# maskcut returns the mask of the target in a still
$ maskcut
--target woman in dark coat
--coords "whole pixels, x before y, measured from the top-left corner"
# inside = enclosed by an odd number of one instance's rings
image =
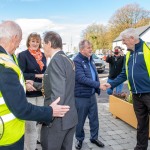
[[[32,81],[37,82],[41,83],[43,75],[46,69],[46,59],[44,55],[44,53],[42,53],[40,49],[41,47],[41,38],[39,34],[35,33],[31,33],[28,37],[27,40],[26,45],[28,49],[20,53],[18,56],[19,65],[23,73],[25,80],[34,80]],[[27,121],[26,123],[25,142],[25,150],[35,150],[38,137],[38,133],[40,129],[40,127],[36,125],[36,122],[32,121]],[[27,92],[26,93],[27,101],[35,105],[42,106],[43,106],[44,100],[41,91],[37,91],[29,88]]]

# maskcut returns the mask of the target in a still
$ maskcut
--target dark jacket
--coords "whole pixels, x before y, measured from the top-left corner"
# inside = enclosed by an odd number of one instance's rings
[[[143,53],[143,43],[144,43],[140,38],[140,42],[139,43],[135,45],[135,51],[134,51],[130,53],[130,57],[128,63],[128,72],[129,80],[131,87],[131,91],[136,94],[139,93],[150,93],[150,80],[146,66]],[[115,82],[110,83],[112,87],[114,87],[125,81],[127,79],[125,69],[125,65],[121,73],[114,81]]]
[[[124,56],[120,56],[116,57],[117,56],[110,56],[112,57],[108,56],[107,55],[106,62],[109,63],[109,74],[108,78],[113,80],[114,79],[121,73],[123,67],[124,61]]]
[[[35,121],[44,122],[47,124],[49,124],[52,119],[52,108],[48,106],[42,107],[33,105],[27,102],[26,96],[23,87],[20,82],[18,78],[18,76],[15,71],[9,68],[6,68],[2,65],[0,65],[0,90],[3,96],[5,102],[11,112],[18,118],[22,120],[30,120]],[[6,52],[0,45],[0,53],[5,53],[6,55]]]
[[[26,50],[24,51],[20,53],[19,52],[18,59],[19,65],[23,73],[25,80],[32,80],[36,82],[42,83],[42,79],[36,78],[35,79],[35,74],[44,74],[44,73],[46,69],[46,59],[43,53],[42,54],[43,56],[42,61],[44,64],[44,66],[42,72],[38,64],[35,59],[30,53],[28,50]],[[28,92],[27,90],[26,96],[29,97],[35,97],[42,96],[42,95],[41,91],[36,91]]]
[[[87,97],[91,97],[93,89],[94,88],[96,93],[100,94],[100,88],[99,90],[100,84],[98,74],[96,69],[94,61],[91,55],[90,61],[93,69],[94,69],[96,76],[96,81],[93,81],[88,58],[84,56],[80,53],[74,58],[75,68],[75,97],[81,97],[85,98]]]

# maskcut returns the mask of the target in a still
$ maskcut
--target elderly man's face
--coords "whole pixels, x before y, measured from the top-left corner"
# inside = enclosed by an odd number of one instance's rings
[[[89,58],[92,54],[92,45],[87,43],[85,43],[84,47],[81,51],[82,55],[83,55]]]
[[[19,46],[22,39],[22,36],[18,37],[20,36],[13,36],[11,39],[11,50],[9,52],[10,54],[14,54],[16,50]]]
[[[134,50],[135,42],[135,41],[134,37],[129,37],[131,38],[122,38],[122,43],[126,45],[127,47],[127,49],[131,49]]]

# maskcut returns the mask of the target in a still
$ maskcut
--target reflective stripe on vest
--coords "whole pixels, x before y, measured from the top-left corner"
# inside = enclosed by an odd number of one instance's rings
[[[0,140],[0,146],[5,146],[10,145],[16,142],[24,135],[25,129],[25,121],[21,120],[17,118],[11,113],[6,104],[3,97],[3,94],[0,90],[0,115],[4,123],[4,133],[1,139]],[[0,54],[0,64],[4,66],[5,68],[9,68],[13,70],[18,76],[18,78],[22,86],[23,86],[24,90],[26,89],[25,86],[23,75],[19,67],[18,68],[18,63],[16,58],[14,54],[12,58],[6,54]],[[13,100],[14,102],[13,98],[12,96],[12,102]],[[13,60],[14,57],[15,63]]]
[[[26,89],[23,75],[21,69],[19,68],[17,59],[15,55],[13,55],[13,57],[15,61],[15,63],[12,58],[9,58],[11,57],[5,54],[0,54],[0,64],[4,65],[6,68],[11,68],[16,72],[19,77],[20,82],[26,92]]]
[[[147,47],[146,43],[143,43],[143,49],[144,59],[148,73],[148,74],[150,78],[150,50],[148,46]],[[127,52],[126,56],[126,60],[125,64],[126,68],[126,72],[127,80],[128,78],[128,63],[130,56],[130,52]],[[128,79],[128,86],[128,87],[131,92],[131,87],[129,81]]]
[[[144,58],[148,72],[149,78],[150,76],[150,50],[148,46],[147,46],[145,42],[143,46],[144,52]]]
[[[4,123],[5,123],[12,120],[16,118],[11,112],[10,114],[8,114],[1,116],[2,119]]]
[[[131,89],[128,78],[128,63],[130,56],[130,52],[127,52],[126,55],[126,60],[125,64],[126,68],[126,74],[128,82],[128,87],[130,91]]]
[[[5,104],[5,102],[3,98],[4,97],[0,97],[0,105]]]

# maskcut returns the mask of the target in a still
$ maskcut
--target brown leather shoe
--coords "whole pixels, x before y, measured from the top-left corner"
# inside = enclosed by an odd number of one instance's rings
[[[82,148],[82,143],[84,142],[77,140],[76,145],[75,143],[75,148],[79,150]]]
[[[97,139],[98,140],[91,140],[91,143],[95,144],[99,147],[104,147],[105,146],[101,141]]]

